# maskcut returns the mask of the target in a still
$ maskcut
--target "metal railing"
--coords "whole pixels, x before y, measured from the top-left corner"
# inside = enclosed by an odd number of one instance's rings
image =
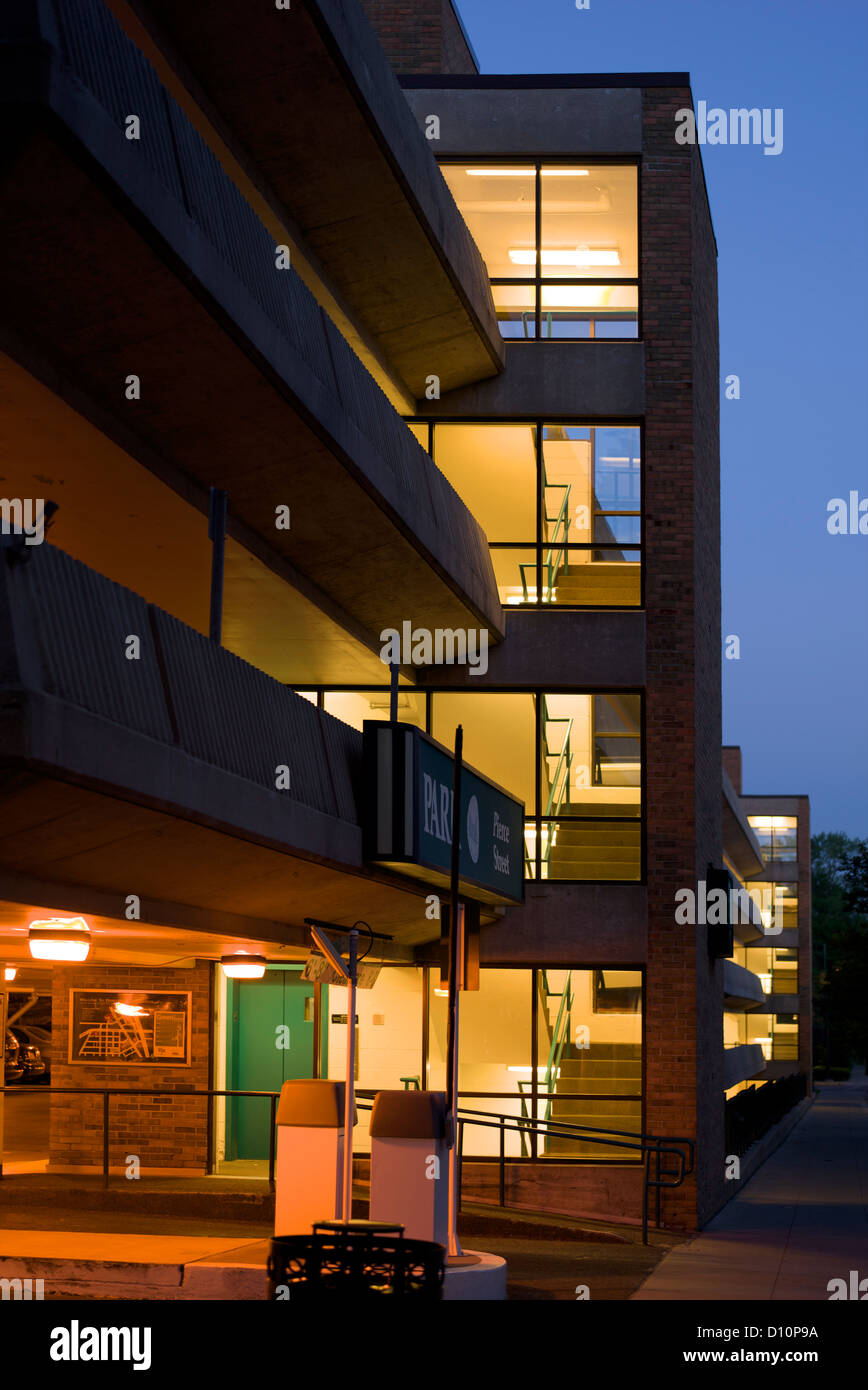
[[[552,602],[561,568],[567,568],[566,550],[570,523],[570,484],[553,484],[548,482],[544,473],[543,486],[545,495],[549,489],[563,491],[564,495],[557,515],[553,517],[545,513],[546,524],[555,524],[552,535],[546,537],[548,550],[542,565],[544,573],[543,586],[541,598],[543,602]],[[536,586],[536,561],[519,564],[524,602],[529,602],[530,590],[527,579],[527,571],[533,572],[534,591]],[[562,528],[563,538],[559,537]]]
[[[657,1136],[625,1131],[601,1129],[559,1121],[527,1119],[495,1112],[479,1111],[460,1105],[457,1114],[459,1169],[459,1212],[462,1206],[463,1139],[466,1125],[499,1130],[498,1176],[498,1206],[508,1207],[506,1176],[506,1134],[536,1132],[545,1136],[627,1150],[639,1155],[643,1163],[642,1244],[648,1244],[650,1193],[655,1192],[655,1228],[661,1229],[662,1189],[679,1187],[694,1170],[695,1146],[693,1139],[687,1137]],[[373,1108],[373,1101],[357,1095],[357,1108],[369,1110]],[[664,1158],[675,1158],[676,1167],[662,1167]]]
[[[268,1175],[269,1191],[275,1191],[276,1129],[276,1113],[280,1092],[241,1090],[169,1090],[165,1088],[123,1088],[69,1087],[41,1086],[29,1088],[16,1085],[9,1087],[0,1087],[0,1095],[10,1096],[23,1095],[35,1096],[47,1094],[92,1095],[102,1096],[102,1174],[104,1187],[110,1186],[110,1099],[116,1096],[157,1097],[173,1097],[181,1099],[202,1098],[209,1101],[218,1097],[231,1097],[235,1098],[256,1097],[270,1100]],[[207,1112],[207,1138],[208,1168],[210,1173],[213,1142],[213,1110],[209,1104]],[[0,1163],[0,1180],[3,1175]]]
[[[508,1207],[506,1176],[506,1136],[510,1131],[519,1134],[540,1133],[547,1137],[632,1151],[640,1156],[644,1166],[642,1218],[642,1242],[647,1245],[650,1193],[655,1190],[655,1227],[661,1229],[661,1196],[663,1188],[676,1188],[692,1173],[694,1166],[694,1141],[686,1137],[656,1136],[576,1125],[568,1122],[524,1118],[460,1106],[456,1115],[459,1164],[459,1211],[461,1207],[461,1179],[465,1127],[470,1126],[499,1130],[499,1206]],[[110,1187],[110,1100],[115,1096],[199,1098],[209,1101],[218,1097],[259,1098],[269,1101],[269,1136],[268,1181],[270,1191],[275,1191],[276,1115],[279,1092],[217,1089],[178,1091],[163,1088],[23,1087],[0,1087],[0,1096],[57,1094],[102,1096],[102,1175],[104,1188]],[[373,1110],[373,1094],[356,1093],[357,1109]],[[212,1148],[213,1112],[208,1106],[208,1142],[209,1168]],[[675,1158],[677,1166],[669,1169],[662,1166],[664,1157]]]

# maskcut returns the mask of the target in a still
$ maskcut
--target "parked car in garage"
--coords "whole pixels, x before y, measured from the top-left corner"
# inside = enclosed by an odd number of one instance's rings
[[[14,1032],[20,1043],[25,1043],[33,1046],[40,1055],[42,1066],[41,1072],[35,1073],[31,1079],[46,1084],[50,1084],[51,1061],[51,1047],[52,1035],[49,1029],[30,1023],[28,1018],[15,1021],[12,1027]]]
[[[21,1084],[33,1083],[41,1079],[46,1074],[46,1067],[39,1046],[29,1039],[26,1031],[22,1028],[16,1026],[10,1029],[18,1044],[18,1064],[21,1069],[19,1080]]]
[[[20,1046],[17,1039],[12,1031],[7,1028],[5,1036],[5,1069],[4,1080],[6,1085],[13,1084],[21,1079],[24,1070],[19,1061]]]

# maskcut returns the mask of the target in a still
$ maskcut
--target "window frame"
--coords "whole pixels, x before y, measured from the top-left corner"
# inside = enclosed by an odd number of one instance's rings
[[[646,517],[645,511],[646,477],[645,417],[584,419],[559,415],[534,416],[526,415],[495,417],[488,416],[472,417],[422,414],[401,416],[406,424],[428,427],[426,451],[436,467],[436,425],[484,426],[528,425],[535,431],[536,499],[536,539],[486,541],[490,550],[525,550],[534,552],[536,564],[535,599],[502,607],[521,610],[642,612],[646,609]],[[640,501],[638,510],[616,512],[612,510],[592,515],[638,515],[640,528],[640,543],[623,543],[610,547],[638,554],[640,577],[639,603],[635,605],[588,603],[553,603],[543,599],[544,552],[557,547],[557,543],[545,540],[544,455],[544,429],[550,426],[594,430],[615,429],[638,429]],[[584,542],[565,541],[562,547],[567,550],[588,551],[605,549],[608,543],[593,540],[593,517],[590,541]],[[596,440],[591,436],[591,460],[596,482]]]
[[[489,285],[511,285],[534,288],[534,336],[510,337],[502,335],[507,343],[526,343],[639,342],[643,341],[642,250],[642,160],[636,156],[586,156],[579,154],[568,157],[562,155],[548,156],[543,153],[483,155],[478,152],[463,157],[451,155],[438,161],[439,168],[464,166],[482,161],[487,165],[502,165],[508,168],[519,162],[535,169],[535,234],[536,252],[533,276],[489,276]],[[635,277],[573,276],[543,277],[541,264],[542,214],[542,167],[571,167],[578,163],[591,169],[618,166],[636,168],[636,221],[637,253],[639,274]],[[573,285],[592,286],[635,286],[637,290],[636,336],[608,336],[598,339],[592,330],[587,336],[562,335],[542,337],[542,315],[548,311],[542,309],[542,286]],[[591,316],[589,325],[594,329],[594,320]]]
[[[592,883],[597,886],[643,886],[647,884],[647,704],[644,688],[632,686],[617,689],[596,687],[577,688],[573,687],[487,685],[473,692],[464,685],[425,684],[409,687],[416,695],[425,695],[425,732],[433,736],[432,699],[439,694],[469,696],[489,694],[527,694],[534,700],[534,812],[525,814],[524,826],[533,825],[535,834],[534,875],[524,879],[525,884],[567,885]],[[553,693],[586,696],[614,694],[638,696],[640,704],[640,750],[639,817],[608,817],[560,814],[556,816],[544,816],[541,810],[542,786],[541,752],[542,744],[542,698]],[[541,878],[542,826],[566,821],[604,823],[639,823],[639,876],[634,878],[601,879]],[[316,691],[318,708],[325,709],[324,696],[331,693],[389,693],[390,685],[365,683],[316,685],[308,683],[304,688],[310,692]]]
[[[529,1018],[531,1085],[527,1098],[531,1115],[538,1121],[547,1096],[539,1088],[539,975],[548,969],[564,969],[592,974],[607,968],[635,971],[640,975],[641,1027],[641,1066],[638,1095],[628,1095],[622,1092],[603,1093],[579,1090],[559,1093],[562,1099],[577,1100],[622,1100],[639,1101],[639,1134],[646,1133],[647,1057],[646,1035],[647,1019],[647,966],[643,963],[610,965],[606,963],[578,964],[547,963],[530,966],[513,962],[503,963],[492,961],[483,968],[503,970],[512,969],[528,971],[531,994]],[[507,1163],[553,1163],[579,1166],[598,1165],[635,1167],[643,1162],[641,1155],[573,1158],[561,1154],[548,1159],[538,1153],[538,1131],[532,1130],[528,1137],[530,1155],[509,1156]],[[423,1075],[426,1087],[430,1086],[430,1002],[433,997],[432,974],[436,967],[425,968],[423,991],[424,1006],[423,1027]],[[465,1091],[459,1088],[458,1101],[472,1110],[478,1107],[466,1104],[475,1100],[516,1099],[516,1092]],[[491,1156],[467,1154],[461,1160],[473,1163],[492,1163]]]

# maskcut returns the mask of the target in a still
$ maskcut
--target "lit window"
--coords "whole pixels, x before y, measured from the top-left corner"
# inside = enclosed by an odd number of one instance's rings
[[[502,334],[509,338],[636,338],[638,330],[638,225],[637,170],[634,165],[473,163],[445,163],[441,170],[486,263]]]

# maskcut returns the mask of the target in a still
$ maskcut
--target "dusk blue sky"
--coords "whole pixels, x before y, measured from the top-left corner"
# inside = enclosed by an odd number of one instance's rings
[[[483,73],[689,71],[694,99],[717,107],[783,108],[783,151],[767,157],[759,146],[704,146],[703,157],[719,254],[721,373],[740,375],[741,400],[721,400],[721,465],[724,633],[740,636],[741,660],[723,662],[724,741],[743,746],[745,792],[808,793],[812,802],[812,828],[868,837],[868,536],[829,536],[826,505],[832,497],[868,496],[868,451],[865,416],[868,375],[868,158],[868,9],[863,0],[727,0],[590,0],[590,9],[578,11],[573,0],[457,0]]]

